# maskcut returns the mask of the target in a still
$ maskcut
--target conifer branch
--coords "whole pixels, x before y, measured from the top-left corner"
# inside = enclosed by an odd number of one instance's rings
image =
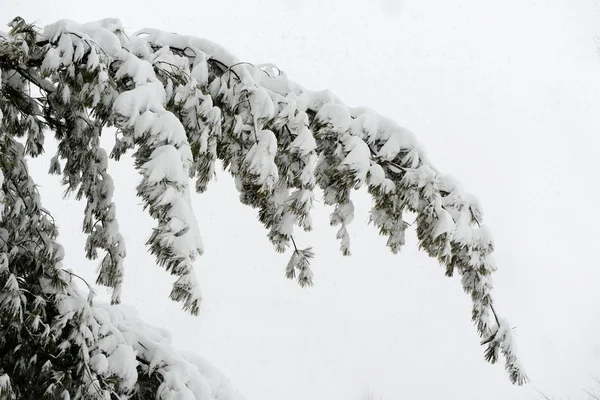
[[[191,203],[189,177],[196,177],[196,190],[203,193],[214,176],[217,159],[233,175],[242,203],[255,208],[277,252],[294,247],[286,269],[287,278],[296,278],[302,287],[314,284],[310,263],[314,255],[312,248],[298,249],[294,236],[295,227],[310,231],[315,186],[323,190],[325,204],[334,207],[329,222],[339,227],[337,235],[343,255],[350,255],[348,227],[353,218],[352,190],[366,187],[374,203],[369,220],[387,240],[387,245],[394,254],[404,246],[406,228],[415,224],[419,247],[443,264],[446,275],[461,274],[461,285],[472,301],[472,319],[483,342],[485,359],[493,364],[502,354],[510,380],[519,385],[528,380],[518,361],[510,325],[497,314],[493,304],[490,276],[494,271],[493,242],[482,221],[481,210],[469,194],[430,163],[412,133],[370,110],[349,108],[330,92],[311,92],[279,73],[269,74],[263,67],[239,60],[220,47],[205,40],[146,29],[132,39],[123,39],[123,27],[114,19],[83,26],[66,20],[50,26],[42,33],[21,19],[13,20],[11,32],[0,44],[0,108],[2,129],[9,139],[0,143],[0,151],[12,153],[0,160],[0,169],[15,189],[5,190],[8,207],[25,207],[31,228],[26,230],[8,218],[0,219],[0,227],[18,232],[21,239],[9,243],[22,258],[36,261],[56,292],[44,299],[58,308],[66,298],[78,296],[72,282],[63,278],[55,224],[41,208],[20,153],[34,157],[42,153],[44,130],[53,130],[60,147],[50,171],[59,171],[59,158],[66,160],[62,182],[87,200],[84,227],[87,257],[95,258],[97,249],[105,250],[97,282],[113,288],[113,302],[117,302],[121,287],[124,244],[117,227],[110,176],[105,169],[108,157],[98,142],[103,126],[115,126],[120,134],[111,155],[116,160],[130,148],[142,179],[137,192],[156,225],[147,244],[157,263],[177,277],[170,296],[193,314],[198,313],[201,296],[193,265],[203,249]],[[64,315],[51,315],[53,333],[58,339],[67,326],[83,352],[77,366],[77,379],[98,382],[103,395],[129,396],[130,391],[117,389],[117,384],[91,370],[85,360],[91,353],[99,324],[86,301]],[[64,383],[70,395],[82,397],[87,388]],[[32,310],[18,296],[13,299],[15,312]],[[27,136],[24,150],[11,141],[13,136]],[[416,213],[415,223],[407,224],[402,217],[407,212]],[[31,86],[39,88],[42,97],[31,98]],[[149,348],[132,344],[148,358]],[[10,297],[22,292],[13,287]]]

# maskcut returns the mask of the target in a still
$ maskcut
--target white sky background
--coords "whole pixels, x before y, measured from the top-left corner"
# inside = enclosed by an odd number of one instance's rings
[[[213,39],[249,62],[274,62],[293,79],[312,89],[329,88],[350,105],[364,105],[391,117],[417,134],[437,168],[454,175],[480,199],[495,240],[499,270],[495,276],[497,310],[517,326],[520,354],[533,383],[523,389],[510,386],[502,365],[487,365],[470,319],[470,303],[456,278],[446,279],[437,263],[417,251],[414,234],[400,255],[392,256],[367,221],[370,204],[366,194],[356,194],[357,216],[350,227],[353,257],[340,256],[334,229],[327,226],[329,210],[320,205],[315,212],[316,231],[299,237],[303,245],[313,245],[318,253],[313,265],[317,286],[305,291],[283,277],[287,256],[275,255],[253,210],[239,204],[231,179],[222,172],[206,194],[193,197],[207,253],[196,263],[205,296],[202,316],[189,317],[167,298],[172,280],[145,252],[144,243],[154,223],[142,212],[133,190],[138,179],[129,164],[110,165],[117,184],[117,213],[129,247],[123,301],[138,308],[144,319],[169,329],[178,348],[193,350],[220,368],[249,400],[360,399],[369,388],[385,399],[539,399],[538,389],[557,398],[587,399],[582,389],[594,387],[590,374],[600,374],[600,274],[597,158],[600,150],[600,60],[595,39],[600,33],[600,1],[587,0],[489,0],[451,1],[444,0],[214,1],[28,1],[3,0],[0,10],[2,22],[18,15],[44,25],[64,17],[82,22],[118,16],[131,31],[146,26]],[[57,177],[45,177],[49,157],[33,162],[46,206],[55,213],[68,254],[66,264],[93,281],[96,263],[83,261],[82,204],[61,201]]]

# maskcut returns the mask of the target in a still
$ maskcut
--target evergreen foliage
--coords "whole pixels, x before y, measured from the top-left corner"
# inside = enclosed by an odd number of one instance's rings
[[[407,213],[415,213],[419,246],[443,265],[447,276],[460,275],[463,289],[472,299],[472,318],[484,345],[486,360],[494,364],[502,353],[511,383],[522,384],[528,380],[518,361],[510,325],[496,314],[492,301],[493,240],[483,224],[480,206],[454,179],[434,168],[411,132],[366,108],[350,108],[328,91],[311,92],[290,80],[275,66],[245,64],[210,41],[147,29],[127,37],[118,20],[108,19],[82,25],[64,19],[41,30],[17,17],[6,34],[0,33],[0,398],[55,398],[66,399],[161,398],[210,399],[219,391],[221,398],[241,398],[221,379],[207,381],[206,374],[216,374],[199,358],[166,351],[161,332],[146,325],[119,305],[126,251],[112,198],[113,182],[107,168],[109,156],[117,160],[131,150],[141,179],[136,192],[157,224],[146,243],[159,264],[176,277],[170,296],[192,314],[198,314],[201,296],[193,265],[204,249],[190,201],[190,178],[197,192],[203,193],[215,175],[217,161],[234,177],[241,203],[254,207],[276,251],[292,253],[284,275],[305,287],[314,284],[309,261],[315,256],[311,248],[297,248],[293,234],[295,227],[308,231],[312,229],[311,211],[317,187],[322,190],[325,204],[333,207],[330,224],[339,227],[337,235],[343,255],[350,255],[349,229],[354,213],[352,190],[366,187],[373,199],[370,221],[386,238],[391,252],[400,252],[408,225],[402,218]],[[44,136],[51,133],[60,145],[48,172],[60,175],[67,192],[86,202],[82,231],[87,235],[86,254],[89,259],[100,258],[97,283],[112,289],[112,306],[98,305],[75,286],[76,275],[62,266],[63,251],[53,219],[43,206],[25,161],[44,152]],[[109,127],[117,130],[116,146],[109,153],[100,146],[100,135]]]

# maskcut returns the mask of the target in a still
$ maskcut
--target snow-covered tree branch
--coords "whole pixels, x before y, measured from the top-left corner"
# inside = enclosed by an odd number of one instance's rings
[[[44,135],[52,133],[60,145],[48,172],[61,175],[67,191],[86,201],[83,230],[87,236],[86,253],[91,260],[101,256],[97,283],[113,289],[112,303],[119,303],[126,258],[125,242],[119,227],[107,157],[118,159],[131,149],[141,179],[136,192],[157,224],[146,243],[159,264],[176,277],[170,297],[194,315],[199,312],[201,295],[193,263],[204,251],[199,229],[192,208],[190,191],[204,192],[215,174],[217,160],[234,177],[241,203],[254,207],[276,251],[292,253],[284,274],[304,286],[314,284],[309,262],[314,256],[311,248],[297,248],[293,229],[312,230],[311,211],[317,187],[322,190],[325,204],[333,207],[330,223],[339,227],[337,235],[343,255],[350,255],[350,229],[354,214],[352,190],[365,187],[374,199],[370,219],[395,254],[402,248],[407,225],[402,216],[415,213],[419,246],[443,265],[447,276],[460,275],[463,289],[472,299],[472,318],[485,349],[485,360],[495,363],[502,352],[510,380],[519,385],[528,380],[518,360],[511,327],[494,309],[492,296],[493,240],[483,222],[480,204],[451,176],[436,170],[411,132],[369,109],[348,107],[329,91],[314,92],[300,86],[274,66],[243,63],[221,47],[206,40],[148,29],[127,36],[118,20],[108,19],[86,24],[63,20],[40,30],[17,17],[11,24],[10,33],[0,33],[0,183],[0,323],[0,394],[21,395],[24,386],[34,378],[43,392],[66,398],[124,398],[150,392],[167,400],[172,392],[187,393],[184,398],[207,399],[222,386],[205,383],[208,369],[200,359],[163,354],[157,336],[144,335],[145,328],[119,306],[98,306],[76,289],[73,275],[63,268],[57,230],[49,213],[44,210],[26,166],[26,157],[36,157],[44,151]],[[117,128],[115,147],[108,152],[100,146],[100,136],[106,128]],[[37,348],[43,347],[48,360],[36,359]],[[190,378],[185,383],[174,375],[182,371]]]

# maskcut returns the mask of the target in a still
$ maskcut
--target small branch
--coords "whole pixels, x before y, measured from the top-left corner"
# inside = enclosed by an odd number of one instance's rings
[[[490,304],[490,309],[491,309],[494,316],[496,322],[499,327],[500,325],[499,319],[498,317],[493,306],[493,304]]]
[[[293,236],[289,236],[291,237],[291,240],[295,250],[295,252],[298,252],[298,249],[295,241]]]
[[[469,206],[469,210],[471,215],[473,219],[476,223],[478,227],[481,227],[479,220],[477,219],[471,207],[472,206]]]
[[[64,270],[63,268],[63,271],[69,274],[78,278],[84,282],[86,284],[90,291],[93,291],[92,287],[89,284],[85,279],[75,273],[71,272],[72,271]]]

